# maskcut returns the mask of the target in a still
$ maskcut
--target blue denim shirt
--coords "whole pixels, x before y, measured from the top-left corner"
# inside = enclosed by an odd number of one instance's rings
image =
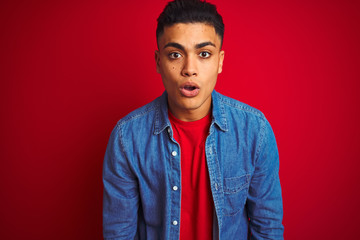
[[[104,192],[103,205],[103,233],[105,239],[179,239],[180,226],[181,190],[180,147],[173,137],[173,132],[168,118],[167,95],[165,91],[162,96],[150,103],[134,111],[119,121],[111,135],[105,155],[103,173]],[[283,239],[282,210],[281,190],[278,172],[279,168],[278,152],[274,135],[269,123],[261,112],[245,104],[212,91],[212,121],[205,145],[206,157],[214,205],[215,218],[214,225],[214,238],[223,240],[236,239]]]

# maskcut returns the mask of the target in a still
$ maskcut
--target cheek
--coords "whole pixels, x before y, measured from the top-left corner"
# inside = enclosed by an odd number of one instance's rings
[[[179,67],[174,64],[167,64],[169,65],[164,65],[163,68],[163,77],[165,77],[170,80],[174,78],[176,78],[177,75],[179,70]]]
[[[173,87],[177,80],[175,70],[176,72],[176,67],[171,67],[169,68],[163,69],[162,73],[161,75],[164,86],[169,90]]]
[[[215,61],[211,64],[207,65],[207,66],[204,70],[206,71],[204,71],[208,78],[214,78],[216,80],[218,74],[218,70],[219,66],[217,61]]]

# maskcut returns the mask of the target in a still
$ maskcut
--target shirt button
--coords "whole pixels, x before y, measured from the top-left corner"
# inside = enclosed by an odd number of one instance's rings
[[[172,153],[172,156],[177,156],[177,152],[176,151],[172,151],[171,155]]]
[[[172,224],[176,226],[178,223],[175,219],[172,223]]]
[[[177,192],[178,188],[177,186],[173,186],[172,190],[173,189],[175,192],[176,190]]]
[[[170,128],[167,128],[168,133],[170,133]]]

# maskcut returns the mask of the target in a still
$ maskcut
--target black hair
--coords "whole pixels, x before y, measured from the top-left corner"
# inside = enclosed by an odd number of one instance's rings
[[[164,27],[171,26],[177,23],[205,23],[210,25],[214,27],[216,33],[220,36],[222,45],[224,33],[224,25],[222,17],[217,11],[216,6],[212,4],[205,1],[197,0],[175,0],[167,3],[163,11],[159,16],[157,20],[157,26],[156,33],[157,43],[159,38],[164,32]]]

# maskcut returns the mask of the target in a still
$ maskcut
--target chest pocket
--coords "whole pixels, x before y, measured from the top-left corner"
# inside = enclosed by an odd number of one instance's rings
[[[238,177],[226,178],[224,178],[224,185],[223,183],[224,189],[224,214],[228,216],[234,215],[236,214],[241,210],[242,210],[245,204],[247,196],[249,186],[250,178],[250,174],[246,174]]]

